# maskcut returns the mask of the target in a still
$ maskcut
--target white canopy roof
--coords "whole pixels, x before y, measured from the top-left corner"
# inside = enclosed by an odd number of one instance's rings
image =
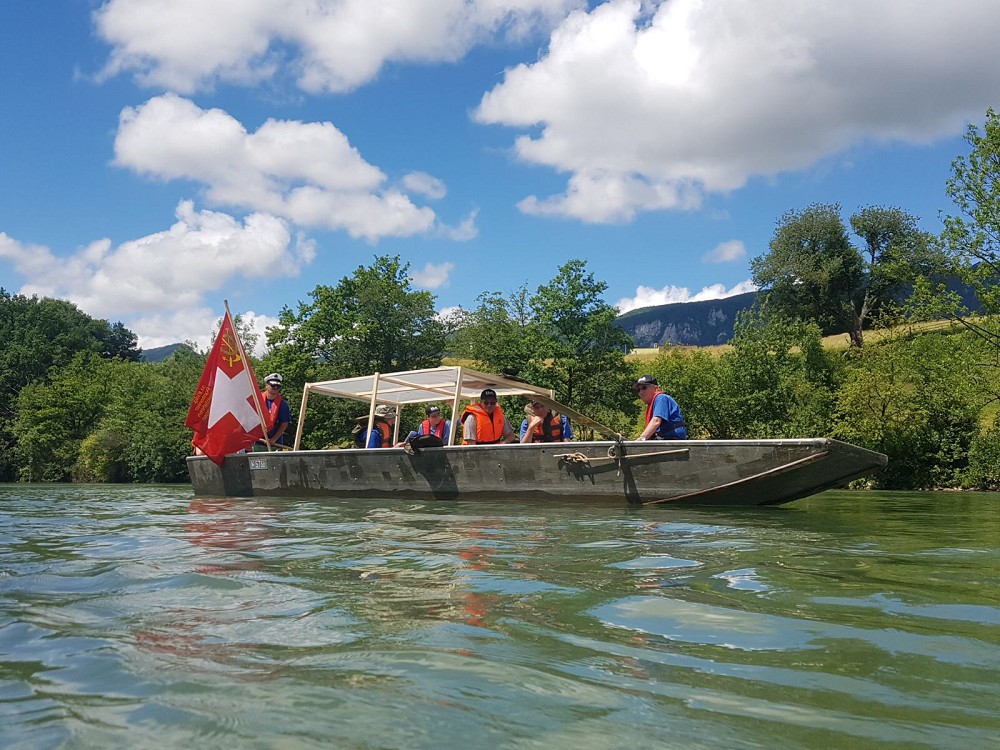
[[[325,394],[369,403],[368,431],[372,430],[376,406],[380,404],[400,405],[443,401],[451,402],[453,414],[458,414],[459,401],[477,402],[483,390],[490,387],[500,396],[528,396],[554,399],[554,391],[501,375],[490,374],[459,366],[444,366],[435,368],[389,373],[376,373],[372,375],[309,383],[305,383],[299,421],[295,439],[295,450],[300,448],[309,394]],[[395,425],[394,442],[398,440],[399,421]],[[450,442],[454,443],[456,430],[451,431]]]
[[[493,388],[499,396],[538,395],[553,399],[554,391],[500,375],[485,373],[460,366],[443,366],[437,368],[390,373],[377,373],[373,375],[310,383],[305,386],[306,393],[319,393],[379,404],[412,404],[455,399],[477,401],[485,388]]]

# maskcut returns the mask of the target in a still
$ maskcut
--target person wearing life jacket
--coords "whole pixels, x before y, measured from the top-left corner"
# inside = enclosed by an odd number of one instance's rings
[[[497,395],[494,389],[488,388],[481,392],[480,402],[468,406],[462,414],[460,419],[463,429],[463,445],[492,444],[516,442],[516,436],[510,423],[504,415],[497,403]]]
[[[411,431],[404,442],[407,442],[415,437],[422,435],[436,435],[444,444],[448,444],[451,428],[451,421],[443,418],[440,407],[436,405],[430,405],[425,408],[426,419],[422,421],[416,430]]]
[[[526,405],[524,410],[526,417],[522,422],[520,429],[520,443],[559,442],[572,440],[573,433],[568,420],[565,416],[554,414],[540,402],[534,401]]]
[[[679,406],[675,400],[659,388],[657,379],[651,375],[642,375],[632,387],[646,405],[646,426],[638,440],[687,440],[687,435],[684,420]]]
[[[290,408],[286,400],[282,397],[281,392],[283,384],[283,377],[278,373],[271,373],[264,378],[265,388],[261,393],[265,400],[266,410],[265,421],[268,427],[267,442],[270,446],[280,445],[289,446],[285,433],[290,423]]]
[[[375,420],[370,435],[367,430],[367,417],[358,419],[364,421],[363,425],[359,425],[361,429],[355,428],[355,446],[361,448],[373,448],[392,447],[393,429],[396,417],[396,409],[390,405],[380,404],[375,408]]]

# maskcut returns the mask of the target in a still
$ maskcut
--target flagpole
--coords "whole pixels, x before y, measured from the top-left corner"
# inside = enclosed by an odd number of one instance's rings
[[[269,452],[273,450],[268,437],[268,431],[265,418],[261,409],[259,396],[258,385],[251,377],[250,370],[250,362],[247,356],[237,329],[231,315],[228,300],[224,300],[225,311],[233,331],[242,358],[245,364],[244,370],[251,389],[252,398],[262,429],[262,433]]]

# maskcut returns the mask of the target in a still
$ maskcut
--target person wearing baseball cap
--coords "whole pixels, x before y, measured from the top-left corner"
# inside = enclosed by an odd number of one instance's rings
[[[642,375],[632,386],[646,406],[646,425],[638,440],[687,440],[687,435],[684,420],[679,406],[673,398],[660,389],[656,378],[652,375]]]
[[[436,405],[428,405],[425,409],[426,418],[420,424],[417,428],[409,433],[405,442],[408,442],[417,436],[426,435],[435,435],[441,439],[443,443],[447,443],[449,438],[451,427],[451,421],[443,418],[441,408]]]
[[[436,405],[428,405],[425,409],[426,418],[418,425],[417,429],[411,431],[400,445],[406,449],[411,446],[411,441],[417,438],[422,438],[426,436],[435,436],[444,444],[448,444],[451,428],[451,420],[444,419],[440,407]],[[416,442],[422,444],[423,439]]]
[[[495,389],[487,388],[481,392],[480,402],[468,406],[463,413],[460,420],[463,428],[463,445],[490,444],[496,444],[506,442],[517,442],[517,437],[510,423],[504,415],[497,402],[497,395]]]

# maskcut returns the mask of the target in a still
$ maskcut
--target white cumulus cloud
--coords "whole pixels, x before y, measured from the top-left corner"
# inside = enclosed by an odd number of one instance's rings
[[[203,336],[213,327],[203,325],[210,314],[205,307],[205,297],[237,278],[266,278],[281,275],[296,276],[303,265],[311,262],[316,252],[311,241],[292,237],[285,221],[267,214],[251,214],[242,223],[227,214],[209,211],[196,211],[189,200],[177,206],[177,221],[169,229],[115,246],[107,239],[95,241],[66,256],[57,256],[48,247],[24,244],[0,232],[0,258],[9,261],[16,272],[31,280],[18,291],[23,294],[69,299],[90,316],[121,321],[140,337],[140,345],[147,348]]]
[[[417,286],[427,289],[436,289],[447,283],[450,273],[454,268],[454,264],[449,262],[439,264],[427,263],[422,269],[412,272],[412,279]]]
[[[142,315],[130,319],[126,326],[137,334],[140,347],[146,350],[181,342],[190,343],[199,351],[211,350],[224,310],[219,307],[203,306],[179,311]],[[240,312],[234,309],[231,313],[241,319],[241,326],[249,327],[256,337],[255,342],[245,338],[243,342],[249,353],[259,357],[266,353],[266,329],[277,325],[279,321],[276,317],[259,314],[252,310]],[[258,378],[267,373],[256,372]]]
[[[746,254],[746,249],[744,243],[739,240],[731,240],[721,243],[703,256],[704,261],[712,263],[724,263],[731,262],[743,259]]]
[[[479,230],[476,224],[476,219],[480,209],[474,209],[457,225],[449,225],[439,221],[436,230],[436,235],[451,240],[460,242],[475,239],[479,234]]]
[[[540,59],[508,69],[502,82],[484,95],[474,115],[480,123],[499,124],[525,131],[513,144],[518,159],[568,174],[566,191],[548,196],[527,195],[518,205],[526,213],[573,217],[586,222],[624,222],[643,211],[699,207],[706,193],[725,193],[741,187],[751,178],[807,168],[821,159],[866,142],[925,143],[958,133],[997,99],[995,29],[1000,27],[1000,3],[989,0],[914,5],[910,0],[728,0],[714,3],[707,0],[613,0],[570,14],[554,32]]]
[[[643,285],[638,286],[634,297],[620,299],[615,305],[621,314],[631,310],[667,304],[703,301],[717,299],[721,299],[749,292],[756,291],[757,287],[748,279],[728,289],[722,284],[709,285],[693,295],[688,288],[669,285],[659,289]]]
[[[101,77],[132,73],[141,84],[189,94],[219,82],[250,85],[282,75],[293,77],[300,88],[311,93],[348,91],[373,80],[388,62],[428,63],[460,61],[474,46],[496,40],[518,40],[553,27],[572,9],[587,6],[583,0],[323,0],[108,0],[94,15],[97,32],[113,49]]]
[[[434,200],[438,200],[444,198],[447,193],[446,187],[442,181],[428,174],[421,172],[414,172],[404,176],[402,183],[404,188],[409,192],[423,195],[428,198]]]
[[[389,236],[408,236],[427,231],[435,224],[434,210],[416,206],[405,193],[386,185],[386,175],[366,161],[331,122],[268,121],[251,134],[234,118],[220,109],[206,110],[175,94],[165,94],[122,112],[115,142],[115,164],[161,180],[189,179],[205,184],[205,199],[214,206],[228,206],[274,214],[304,227],[337,230],[372,241]]]

